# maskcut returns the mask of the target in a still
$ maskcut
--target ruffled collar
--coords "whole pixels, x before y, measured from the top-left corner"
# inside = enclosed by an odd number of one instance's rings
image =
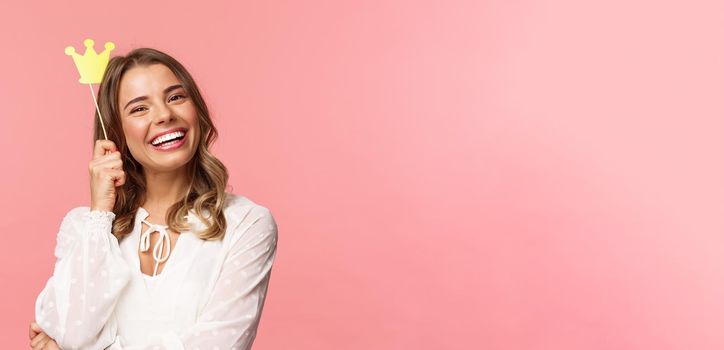
[[[240,207],[246,207],[250,202],[246,197],[227,192],[223,211],[227,222],[227,227],[233,228],[242,222],[244,217],[248,214],[249,211],[241,210]],[[189,225],[189,231],[198,234],[207,229],[207,227],[200,218],[194,209],[190,209],[184,217],[187,221]],[[140,225],[141,221],[147,218],[149,214],[143,207],[139,207],[138,210],[137,225]],[[210,221],[211,216],[209,211],[206,208],[202,209],[203,217]]]
[[[189,223],[190,231],[196,233],[201,232],[206,229],[206,225],[204,224],[196,213],[194,209],[190,209],[187,215],[184,216],[188,223]],[[138,207],[138,221],[142,221],[146,219],[150,215],[146,209],[142,207]],[[209,214],[208,210],[203,209],[204,217],[209,218]]]

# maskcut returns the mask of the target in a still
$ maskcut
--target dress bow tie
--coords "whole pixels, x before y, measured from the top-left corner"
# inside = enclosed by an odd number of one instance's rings
[[[150,237],[152,233],[159,232],[161,235],[155,244],[153,250],[153,259],[156,261],[154,269],[153,276],[156,276],[159,264],[167,260],[170,254],[170,245],[171,247],[170,237],[166,229],[168,226],[152,224],[143,219],[144,223],[150,227],[141,235],[140,250],[142,252],[148,251],[150,244]],[[163,255],[164,245],[168,245],[167,253]]]

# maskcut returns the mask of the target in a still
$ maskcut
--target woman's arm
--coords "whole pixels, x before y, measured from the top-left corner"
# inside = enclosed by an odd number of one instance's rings
[[[121,291],[130,279],[130,269],[121,255],[117,240],[111,233],[112,222],[116,216],[111,212],[101,211],[90,211],[90,207],[78,207],[67,213],[62,222],[57,237],[57,242],[55,251],[56,261],[53,274],[36,300],[35,317],[42,330],[63,348],[86,349],[96,349],[103,348],[113,342],[116,326],[112,314]]]
[[[225,260],[219,277],[208,302],[202,311],[198,322],[179,337],[186,349],[201,348],[238,349],[243,350],[250,349],[255,338],[264,304],[276,251],[278,235],[276,223],[270,211],[266,208],[257,205],[248,215],[252,222],[243,222],[232,235],[235,239]]]

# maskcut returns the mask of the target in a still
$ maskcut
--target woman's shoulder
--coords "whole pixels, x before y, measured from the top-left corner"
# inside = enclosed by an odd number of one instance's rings
[[[225,206],[224,211],[225,215],[233,217],[243,220],[249,216],[249,214],[260,215],[267,215],[271,216],[271,212],[270,209],[258,203],[253,201],[247,197],[242,195],[226,192]]]
[[[242,235],[251,229],[262,226],[269,235],[276,236],[276,223],[274,218],[270,209],[265,206],[258,203],[245,196],[227,192],[224,213],[227,220],[227,233],[224,239],[234,240],[239,238],[237,236]]]

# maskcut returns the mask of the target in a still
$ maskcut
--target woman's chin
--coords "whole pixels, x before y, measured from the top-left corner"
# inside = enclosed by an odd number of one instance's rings
[[[149,162],[151,164],[143,164],[144,170],[148,171],[157,172],[172,172],[180,170],[184,168],[190,161],[192,157],[184,153],[182,154],[166,155],[161,157],[157,156],[150,157]]]

